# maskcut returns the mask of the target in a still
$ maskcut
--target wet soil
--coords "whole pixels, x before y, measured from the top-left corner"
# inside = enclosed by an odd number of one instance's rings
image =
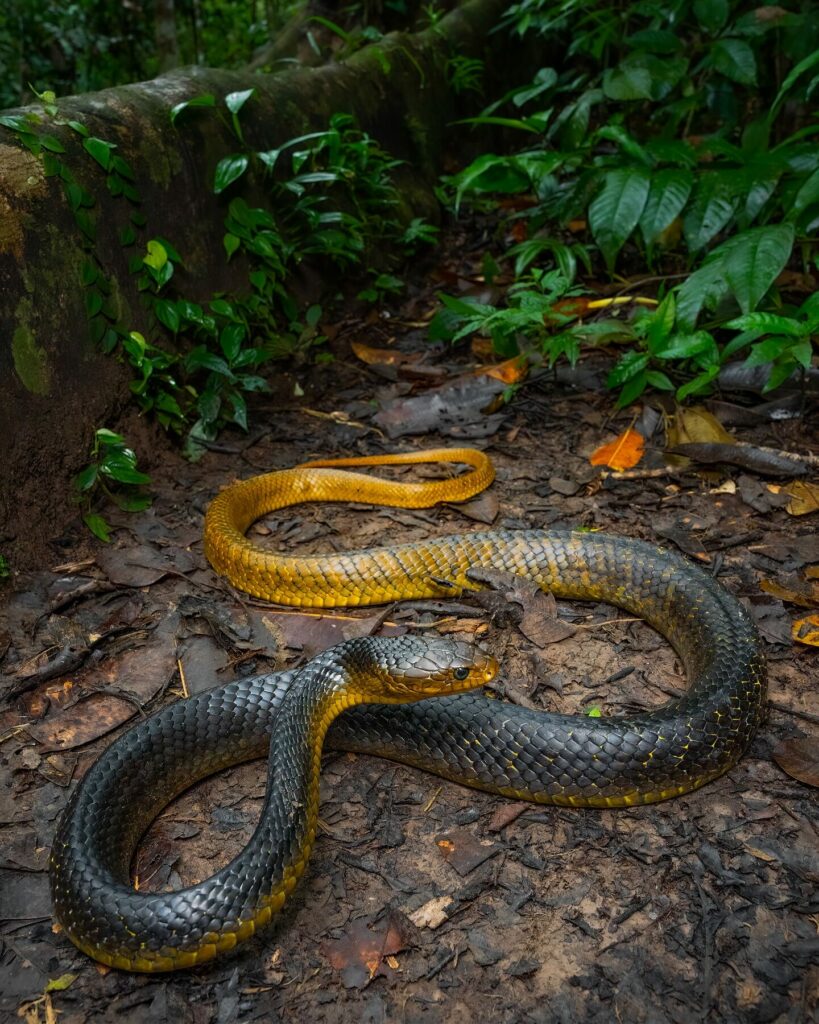
[[[116,528],[111,546],[89,541],[79,529],[52,539],[49,563],[6,584],[0,631],[0,668],[5,674],[0,744],[0,1019],[70,1023],[112,1020],[227,1024],[232,1021],[469,1022],[799,1022],[815,1019],[819,997],[819,831],[816,790],[784,774],[771,755],[778,743],[799,736],[819,742],[816,649],[792,642],[791,623],[806,611],[763,590],[766,580],[784,588],[819,559],[814,516],[793,517],[762,479],[741,470],[604,481],[587,456],[630,424],[629,414],[613,414],[611,395],[587,383],[533,379],[499,412],[415,437],[393,439],[371,419],[376,410],[464,372],[464,357],[429,349],[418,318],[429,297],[418,296],[392,316],[342,324],[334,341],[335,363],[280,377],[276,396],[258,401],[250,435],[227,436],[195,466],[164,446],[151,467],[156,499],[147,514],[109,516]],[[557,602],[557,616],[571,627],[535,641],[522,630],[521,607],[500,598],[322,615],[288,612],[240,595],[209,569],[201,549],[203,512],[218,489],[232,480],[324,455],[363,454],[468,442],[488,450],[499,469],[490,500],[413,512],[344,506],[301,506],[265,517],[251,531],[256,542],[300,555],[493,527],[586,527],[657,540],[700,561],[752,610],[766,642],[771,702],[765,723],[739,766],[695,794],[650,807],[612,811],[558,809],[510,802],[374,758],[328,752],[324,758],[320,833],[308,871],[283,913],[266,932],[221,961],[176,976],[140,977],[97,967],[52,928],[46,862],[54,828],[73,787],[107,744],[141,717],[174,700],[235,678],[295,665],[346,635],[423,629],[479,638],[504,664],[497,691],[507,699],[563,712],[627,713],[665,700],[683,684],[675,653],[653,630],[610,607]],[[258,815],[264,790],[264,765],[259,761],[196,785],[162,814],[140,847],[133,869],[143,889],[175,888],[207,876],[243,848]],[[740,440],[807,451],[816,440],[816,413],[738,430]],[[409,377],[394,366],[370,367],[350,354],[350,340],[425,355]],[[440,472],[424,467],[398,477]]]

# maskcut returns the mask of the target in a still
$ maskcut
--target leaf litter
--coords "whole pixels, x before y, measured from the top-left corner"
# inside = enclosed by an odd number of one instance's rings
[[[813,605],[791,602],[792,594],[814,599],[818,556],[810,523],[813,473],[780,487],[725,461],[715,480],[704,480],[691,464],[683,475],[601,480],[589,473],[588,454],[629,430],[629,417],[611,414],[611,397],[593,389],[605,374],[604,351],[573,373],[529,374],[511,405],[503,402],[507,382],[477,371],[491,356],[424,355],[441,373],[413,378],[421,360],[401,362],[389,383],[367,363],[316,368],[300,377],[303,399],[290,386],[258,403],[269,430],[247,451],[209,452],[193,467],[165,448],[157,462],[155,506],[134,522],[115,520],[114,547],[91,546],[79,531],[52,561],[62,568],[17,579],[4,599],[0,647],[4,695],[32,671],[31,687],[0,712],[4,756],[0,888],[20,897],[5,910],[2,1011],[42,1020],[47,997],[53,1019],[99,1022],[126,1013],[138,1022],[248,1019],[449,1020],[461,1015],[522,1019],[610,1020],[624,998],[633,1018],[661,1001],[672,1021],[795,1018],[813,997],[805,986],[816,972],[815,755],[819,725],[816,709]],[[771,708],[749,752],[729,775],[684,798],[617,812],[538,807],[471,791],[380,759],[330,752],[324,759],[320,834],[304,880],[276,925],[228,960],[170,980],[99,971],[50,928],[44,853],[75,781],[130,721],[182,697],[181,665],[190,687],[293,666],[344,636],[396,630],[440,630],[480,638],[501,655],[508,694],[542,710],[574,714],[596,706],[604,716],[654,707],[680,691],[680,668],[673,651],[643,624],[604,606],[561,603],[502,573],[479,593],[402,608],[316,614],[272,608],[231,591],[207,569],[201,550],[202,511],[226,480],[324,455],[365,454],[444,443],[479,434],[500,470],[490,498],[395,520],[358,510],[304,506],[269,518],[257,541],[304,555],[475,529],[537,527],[602,529],[686,548],[745,602],[764,636],[771,678]],[[134,866],[146,888],[194,883],[240,852],[254,828],[264,789],[264,765],[251,763],[195,786],[162,814],[142,843]],[[805,453],[805,420],[748,416],[729,435],[713,410],[675,410],[667,444],[723,444]],[[395,319],[362,324],[356,339],[373,350],[402,348]],[[634,427],[645,428],[646,453],[633,471],[656,470],[657,412],[647,404]],[[426,431],[394,443],[374,417],[373,394],[392,428]],[[69,988],[43,994],[49,979],[77,975]],[[54,663],[70,640],[75,663]],[[690,978],[711,978],[707,996]]]

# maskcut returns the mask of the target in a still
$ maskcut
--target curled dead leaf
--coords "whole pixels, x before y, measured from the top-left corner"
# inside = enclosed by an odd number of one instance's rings
[[[780,744],[773,752],[772,756],[781,769],[793,778],[810,786],[819,787],[819,738],[791,738]]]
[[[372,347],[361,342],[353,341],[350,348],[358,358],[369,365],[400,365],[417,362],[421,357],[421,353],[407,353],[394,349]]]

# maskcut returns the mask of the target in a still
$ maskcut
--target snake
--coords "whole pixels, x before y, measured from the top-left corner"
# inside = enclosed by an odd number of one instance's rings
[[[766,669],[759,633],[742,603],[705,570],[684,557],[643,540],[591,531],[555,530],[481,530],[354,551],[298,557],[264,548],[245,536],[252,522],[271,511],[306,501],[342,501],[410,508],[467,500],[492,483],[495,469],[487,454],[466,447],[316,461],[231,483],[212,500],[205,517],[204,551],[213,568],[246,594],[280,604],[321,608],[458,596],[483,587],[472,571],[490,568],[524,577],[561,599],[605,601],[645,620],[670,642],[684,667],[688,689],[661,706],[622,716],[563,715],[511,704],[479,690],[498,671],[495,659],[476,646],[439,637],[372,637],[350,640],[324,652],[300,669],[242,679],[172,704],[116,739],[77,785],[58,828],[49,863],[55,919],[79,949],[107,965],[134,971],[167,971],[201,964],[245,941],[279,911],[305,869],[315,836],[322,746],[372,754],[430,771],[448,780],[516,799],[573,807],[615,808],[647,804],[691,792],[732,768],[746,750],[765,711]],[[213,877],[172,893],[137,891],[130,881],[130,864],[141,836],[163,808],[192,783],[221,769],[268,754],[267,788],[259,823],[248,845]],[[429,463],[469,465],[468,472],[414,483],[351,471],[349,467]]]

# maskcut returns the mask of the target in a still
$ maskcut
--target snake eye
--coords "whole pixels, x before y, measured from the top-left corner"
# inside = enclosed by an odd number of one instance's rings
[[[467,679],[469,675],[469,669],[465,667],[460,667],[453,670],[453,675],[455,679],[459,681],[463,681]]]

